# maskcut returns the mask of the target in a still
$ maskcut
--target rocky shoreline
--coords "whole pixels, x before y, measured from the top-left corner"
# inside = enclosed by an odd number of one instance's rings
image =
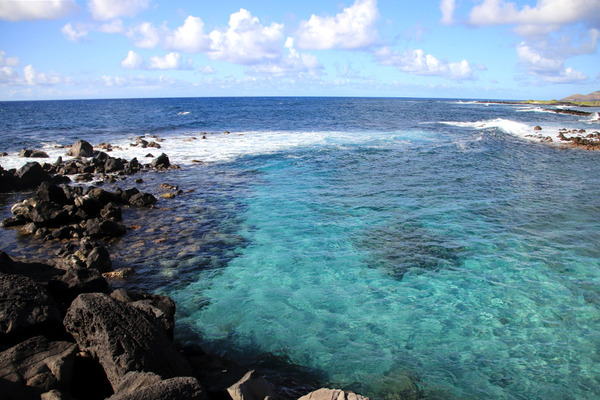
[[[216,356],[207,354],[198,346],[179,347],[173,340],[176,304],[170,297],[143,292],[111,288],[110,279],[125,277],[130,271],[126,268],[113,272],[110,254],[104,245],[105,241],[127,234],[127,227],[122,223],[121,207],[155,207],[156,197],[133,188],[111,192],[96,186],[71,186],[70,181],[113,182],[121,176],[145,171],[174,169],[165,153],[143,165],[137,161],[114,158],[80,140],[68,150],[73,159],[64,162],[59,158],[54,164],[30,162],[18,170],[0,170],[0,192],[35,191],[33,196],[15,204],[11,209],[13,216],[4,220],[2,225],[43,241],[63,241],[58,259],[30,260],[17,259],[0,250],[0,399],[109,399],[113,400],[146,399],[261,400],[265,399],[340,400],[361,400],[366,399],[349,391],[319,388],[298,382],[288,387],[274,386],[258,373]],[[417,388],[408,398],[417,398]],[[32,152],[22,152],[24,157],[31,156]],[[36,151],[35,157],[44,156]]]

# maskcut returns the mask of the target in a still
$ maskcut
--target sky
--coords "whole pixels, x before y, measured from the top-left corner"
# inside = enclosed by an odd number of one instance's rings
[[[600,0],[426,0],[422,1],[384,0],[212,0],[0,0],[0,100],[236,96],[335,96],[414,97],[539,100],[559,99],[575,93],[586,94],[600,89]]]

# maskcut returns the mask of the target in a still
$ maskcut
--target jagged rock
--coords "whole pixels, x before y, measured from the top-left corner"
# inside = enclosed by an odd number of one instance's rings
[[[163,153],[156,158],[152,160],[151,165],[154,168],[167,168],[170,166],[170,162],[168,156],[164,153]]]
[[[70,156],[79,158],[80,157],[93,157],[94,151],[92,145],[88,142],[84,140],[79,140],[74,144],[68,152],[67,155]]]
[[[57,185],[46,182],[42,182],[38,188],[35,195],[35,199],[41,200],[48,201],[56,203],[60,205],[65,205],[68,203],[67,198],[63,189]]]
[[[25,189],[34,188],[40,185],[42,182],[50,180],[50,176],[45,172],[40,164],[36,162],[28,162],[17,171],[16,175],[19,179],[19,183],[21,188]]]
[[[119,198],[115,194],[100,188],[91,188],[86,194],[91,198],[95,199],[104,205],[112,202],[116,202]]]
[[[127,291],[123,289],[117,289],[111,293],[111,297],[117,300],[135,307],[149,313],[159,322],[164,329],[170,339],[173,339],[173,334],[175,323],[175,318],[176,306],[174,301],[167,296],[158,295],[135,291]]]
[[[122,192],[120,196],[123,202],[128,203],[132,196],[136,195],[137,194],[141,192],[136,188],[132,188],[122,191]]]
[[[190,371],[189,365],[177,351],[157,322],[146,313],[132,306],[116,300],[107,295],[96,293],[78,295],[69,308],[63,322],[68,332],[72,334],[81,350],[86,351],[99,360],[114,390],[118,388],[124,375],[130,371],[146,371],[153,372],[165,378],[188,375]]]
[[[46,226],[50,227],[55,226],[60,226],[69,223],[70,219],[68,211],[53,202],[42,200],[44,201],[38,201],[29,213],[29,219],[38,226]]]
[[[368,398],[362,396],[350,391],[345,391],[337,389],[330,389],[322,388],[299,398],[298,400],[368,400]]]
[[[157,399],[166,400],[208,400],[205,392],[196,379],[191,377],[176,377],[169,379],[163,380],[150,385],[141,387],[134,391],[126,393],[118,393],[110,397],[108,400],[153,400]]]
[[[227,389],[227,391],[231,397],[232,400],[264,400],[265,398],[276,399],[278,397],[271,387],[271,385],[259,374],[253,370],[247,373],[236,383]]]
[[[122,159],[118,158],[114,158],[110,157],[106,162],[104,166],[105,172],[109,173],[112,172],[122,171],[124,168],[124,164]]]
[[[535,126],[534,129],[534,131],[541,131],[542,129],[542,127],[540,126]]]
[[[103,207],[103,205],[100,201],[96,199],[91,197],[88,193],[87,195],[76,197],[74,201],[75,206],[83,210],[89,216],[95,216],[99,215]]]
[[[145,207],[150,208],[154,206],[156,204],[157,200],[152,194],[148,193],[139,193],[135,194],[129,198],[129,203],[137,207]]]
[[[102,210],[100,211],[100,215],[102,219],[117,221],[121,221],[122,219],[122,213],[120,208],[116,203],[112,202],[111,202],[107,204],[106,204]]]
[[[0,273],[0,338],[4,335],[8,335],[13,336],[30,332],[39,332],[50,327],[54,329],[60,324],[61,318],[59,311],[54,301],[49,295],[47,289],[43,287],[32,279],[25,276]]]
[[[126,227],[122,223],[110,220],[101,220],[97,218],[89,219],[86,221],[84,234],[91,237],[95,238],[112,237],[118,237],[124,235],[126,232]]]
[[[51,342],[42,336],[36,336],[12,347],[0,353],[0,394],[3,399],[23,399],[39,397],[43,393],[56,388],[67,387],[71,381],[73,363],[77,347],[72,343],[59,341]]]

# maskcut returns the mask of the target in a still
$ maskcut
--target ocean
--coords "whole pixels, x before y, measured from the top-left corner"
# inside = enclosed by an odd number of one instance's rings
[[[16,168],[30,160],[16,156],[22,148],[45,150],[53,161],[78,139],[118,146],[110,155],[145,162],[164,151],[182,169],[138,174],[104,188],[135,186],[160,196],[162,182],[176,186],[184,192],[173,199],[160,199],[155,210],[125,209],[123,215],[129,233],[107,245],[116,268],[133,266],[137,273],[117,286],[170,295],[177,303],[176,341],[200,344],[206,350],[268,372],[287,373],[328,386],[350,389],[379,400],[399,398],[398,390],[414,383],[424,398],[513,399],[596,399],[600,397],[600,198],[600,153],[539,142],[542,137],[557,137],[560,128],[600,131],[597,109],[588,117],[552,113],[538,106],[450,99],[360,98],[207,98],[0,102],[0,150],[9,153],[0,159],[3,169]],[[0,232],[2,249],[12,255],[38,256],[61,243],[45,245],[4,228]],[[10,205],[26,196],[21,192],[0,195],[0,218],[10,217]],[[161,149],[130,147],[141,136],[161,139]]]

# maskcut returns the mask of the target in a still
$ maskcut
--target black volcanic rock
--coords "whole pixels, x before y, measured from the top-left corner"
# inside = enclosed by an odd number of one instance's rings
[[[68,332],[72,334],[81,350],[86,351],[99,360],[113,389],[117,389],[126,373],[130,371],[146,371],[153,372],[164,378],[189,375],[191,371],[188,363],[176,350],[158,323],[148,314],[132,306],[116,300],[107,295],[96,293],[78,295],[68,310],[63,322]]]

